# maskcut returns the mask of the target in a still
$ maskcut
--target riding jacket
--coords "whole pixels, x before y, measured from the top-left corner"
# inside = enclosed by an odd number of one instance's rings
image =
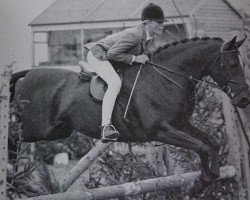
[[[129,64],[131,64],[133,60],[133,54],[134,56],[141,55],[146,49],[146,31],[145,27],[141,25],[141,26],[134,27],[132,28],[128,28],[120,32],[110,35],[103,39],[102,39],[98,42],[90,49],[92,52],[98,59],[103,60],[110,60],[117,61]],[[104,51],[104,52],[101,52],[100,46]],[[105,55],[103,55],[103,54],[105,51]]]

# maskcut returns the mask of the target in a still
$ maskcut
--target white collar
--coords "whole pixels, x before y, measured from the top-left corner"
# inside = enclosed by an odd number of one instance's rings
[[[153,37],[150,37],[149,33],[146,29],[146,41],[148,41]]]

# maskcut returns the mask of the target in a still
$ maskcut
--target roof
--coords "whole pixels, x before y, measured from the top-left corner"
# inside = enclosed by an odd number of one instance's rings
[[[69,23],[81,23],[113,21],[139,20],[141,16],[141,12],[144,7],[149,3],[154,3],[162,7],[166,17],[171,18],[179,16],[179,14],[173,3],[173,1],[180,12],[183,16],[187,16],[192,9],[200,0],[139,0],[57,0],[49,7],[29,24],[32,26],[35,25],[66,24]]]
[[[235,8],[230,2],[229,0],[224,0],[225,3],[228,4],[231,9],[241,18],[243,18],[242,14],[236,9]]]

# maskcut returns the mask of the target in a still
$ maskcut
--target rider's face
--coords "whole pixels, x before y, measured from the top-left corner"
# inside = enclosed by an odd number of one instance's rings
[[[163,31],[164,26],[163,22],[159,21],[149,21],[147,25],[147,29],[150,35],[150,36],[157,35],[161,35]]]

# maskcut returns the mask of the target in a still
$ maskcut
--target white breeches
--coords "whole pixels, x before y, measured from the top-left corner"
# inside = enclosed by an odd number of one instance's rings
[[[113,110],[117,96],[120,90],[122,84],[121,80],[119,76],[114,69],[109,61],[103,61],[99,60],[95,57],[91,51],[89,51],[87,56],[88,66],[87,68],[88,70],[96,73],[107,83],[108,87],[106,93],[105,93],[102,105],[102,126],[111,123],[111,119]]]

